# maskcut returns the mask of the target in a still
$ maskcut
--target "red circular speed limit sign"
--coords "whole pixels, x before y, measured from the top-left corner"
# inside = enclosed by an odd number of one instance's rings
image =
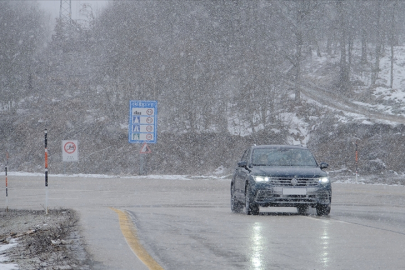
[[[153,109],[147,109],[146,113],[149,115],[152,115],[153,113]]]
[[[64,146],[64,151],[69,154],[73,154],[75,152],[76,148],[76,146],[74,142],[67,142]]]

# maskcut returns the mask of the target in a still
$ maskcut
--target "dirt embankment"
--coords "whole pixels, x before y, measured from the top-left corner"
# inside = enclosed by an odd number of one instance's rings
[[[29,270],[46,269],[76,269],[80,270],[91,269],[92,262],[84,248],[84,241],[80,235],[80,230],[78,224],[78,217],[75,211],[68,209],[50,210],[46,216],[45,211],[11,210],[0,209],[0,245],[8,244],[15,239],[18,244],[12,248],[5,250],[3,254],[9,259],[2,263],[13,263],[18,265],[19,269]]]

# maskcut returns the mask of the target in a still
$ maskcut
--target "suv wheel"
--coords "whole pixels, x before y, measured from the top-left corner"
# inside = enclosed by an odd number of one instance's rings
[[[259,206],[253,202],[252,194],[251,189],[249,185],[248,184],[246,188],[245,201],[245,213],[248,215],[258,215],[259,213]]]
[[[231,186],[231,208],[232,212],[239,213],[241,212],[243,208],[243,204],[238,201],[235,197],[234,192],[234,188],[232,184]]]
[[[317,216],[329,215],[331,210],[331,205],[329,204],[325,205],[319,204],[316,206],[316,210]]]

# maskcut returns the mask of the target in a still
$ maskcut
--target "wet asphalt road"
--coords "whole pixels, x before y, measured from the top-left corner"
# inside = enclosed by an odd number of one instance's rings
[[[139,239],[152,257],[165,269],[336,269],[405,269],[405,187],[399,186],[348,184],[333,184],[332,210],[329,217],[317,217],[313,208],[304,216],[298,215],[293,208],[279,208],[264,209],[259,216],[247,216],[230,212],[229,180],[182,180],[110,178],[79,178],[55,177],[49,176],[49,208],[74,208],[79,212],[87,249],[96,263],[93,268],[97,270],[114,269],[147,269],[129,247],[120,229],[117,215],[110,207],[126,211],[136,226]],[[43,209],[45,202],[45,190],[43,177],[27,177],[9,176],[9,208]]]

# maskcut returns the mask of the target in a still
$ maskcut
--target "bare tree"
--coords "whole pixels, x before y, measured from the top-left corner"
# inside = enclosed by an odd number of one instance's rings
[[[380,69],[380,57],[382,44],[381,31],[381,1],[376,1],[375,6],[376,4],[375,25],[375,60],[371,76],[371,85],[375,85],[377,80]]]
[[[306,40],[306,38],[315,36],[311,34],[312,27],[310,26],[311,22],[311,16],[316,12],[319,7],[318,1],[312,1],[299,0],[295,1],[274,1],[275,14],[279,20],[275,24],[282,24],[279,28],[280,31],[287,31],[287,34],[291,34],[292,39],[284,39],[286,33],[282,33],[283,41],[281,50],[285,53],[285,57],[289,60],[294,67],[295,71],[294,81],[295,101],[300,103],[301,69],[301,63],[304,58],[303,49],[304,45],[309,46],[312,40]],[[294,46],[291,48],[291,41]]]
[[[394,55],[395,35],[395,28],[396,24],[395,19],[395,15],[396,9],[398,5],[397,1],[394,1],[394,2],[392,5],[391,27],[390,32],[390,42],[389,40],[391,54],[390,61],[390,86],[391,90],[393,88],[394,76]]]
[[[345,13],[343,0],[339,0],[336,2],[338,14],[340,26],[340,36],[339,40],[340,48],[340,62],[339,85],[338,83],[339,89],[343,92],[347,92],[349,85],[350,81],[349,74],[349,66],[347,62],[346,43],[347,45],[347,36],[346,31],[347,33],[346,24],[346,19],[344,15]]]

